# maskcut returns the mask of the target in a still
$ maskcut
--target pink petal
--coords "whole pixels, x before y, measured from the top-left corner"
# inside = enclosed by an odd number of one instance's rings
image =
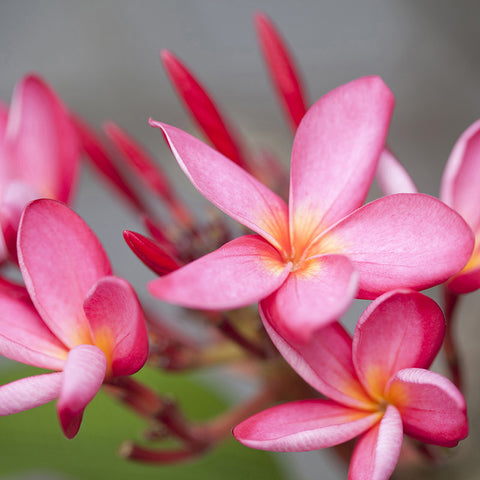
[[[240,166],[245,167],[246,163],[242,151],[237,133],[220,112],[214,101],[206,90],[182,62],[168,50],[161,51],[161,59],[168,75],[174,87],[192,116],[211,143],[219,152]]]
[[[465,294],[470,293],[480,288],[480,268],[468,269],[466,268],[459,273],[450,279],[449,278],[447,285],[448,289],[454,293],[459,294]],[[477,252],[477,257],[479,254]]]
[[[290,270],[290,264],[285,265],[277,251],[273,247],[260,237],[256,235],[247,235],[236,239],[226,244],[219,249],[192,262],[181,268],[150,283],[149,288],[152,295],[163,300],[183,306],[192,308],[220,310],[237,308],[251,304],[267,296],[284,282]]]
[[[386,291],[398,288],[410,288],[421,290],[443,282],[456,273],[465,265],[471,254],[474,242],[471,230],[457,213],[435,198],[421,194],[397,194],[378,199],[357,210],[336,225],[320,241],[337,245],[339,252],[348,256],[360,273],[360,298],[373,298]]]
[[[405,169],[396,158],[392,152],[386,147],[381,154],[376,173],[376,179],[379,185],[381,192],[385,195],[389,195],[399,193],[417,193],[418,191],[415,185]]]
[[[291,338],[284,338],[275,330],[274,321],[269,311],[265,309],[262,302],[259,309],[264,326],[272,341],[280,353],[295,371],[308,383],[314,388],[326,396],[344,405],[356,408],[370,408],[373,404],[358,380],[352,361],[352,341],[349,335],[339,323],[335,322],[312,334],[309,342],[298,342]]]
[[[57,411],[62,429],[67,438],[73,438],[77,433],[80,426],[84,410],[100,389],[105,377],[107,362],[105,355],[102,350],[92,345],[80,345],[73,348],[69,353],[63,372],[63,380],[59,397],[57,404]]]
[[[102,278],[94,286],[85,301],[84,307],[92,332],[95,345],[102,349],[111,363],[111,375],[116,376],[133,374],[143,366],[147,358],[148,352],[148,339],[144,315],[134,290],[126,280],[118,277],[111,276]]]
[[[28,410],[47,403],[59,397],[63,373],[57,372],[28,377],[0,386],[0,416],[13,414]]]
[[[28,75],[16,87],[12,101],[4,141],[4,155],[10,159],[9,163],[11,168],[7,178],[22,180],[36,187],[43,197],[53,198],[66,202],[71,199],[71,195],[78,173],[80,154],[78,140],[65,108],[61,101],[47,84],[40,77],[33,75]]]
[[[395,469],[400,453],[403,439],[402,422],[400,415],[397,409],[390,405],[387,408],[381,421],[358,439],[351,459],[348,480],[388,480]]]
[[[433,300],[426,296],[414,291],[402,290],[404,291],[393,291],[383,295],[370,304],[358,321],[353,338],[353,360],[358,377],[368,392],[375,398],[383,398],[385,387],[389,380],[398,370],[409,367],[428,368],[437,354],[442,344],[445,330],[445,322],[443,314],[440,308]]]
[[[293,131],[296,130],[307,110],[307,104],[299,72],[295,65],[292,57],[288,50],[287,46],[281,37],[275,26],[269,17],[263,13],[257,13],[255,16],[255,24],[260,45],[269,74],[276,91],[278,97],[289,120]]]
[[[29,300],[12,297],[1,291],[0,296],[0,355],[19,362],[43,368],[61,371],[68,352],[65,346],[61,344],[44,323]]]
[[[279,333],[287,338],[295,339],[306,342],[315,331],[340,318],[348,308],[356,295],[358,276],[349,259],[340,255],[325,255],[306,260],[307,266],[292,272],[278,290],[274,291],[269,297],[262,300],[262,307],[268,314]]]
[[[337,88],[318,100],[309,110],[300,124],[293,144],[290,187],[290,212],[294,235],[304,234],[295,230],[296,223],[311,225],[313,237],[362,204],[367,194],[375,172],[379,157],[384,145],[394,101],[392,93],[379,77],[364,77]]]
[[[480,190],[477,188],[480,183],[480,120],[478,120],[467,129],[460,137],[453,148],[443,174],[440,197],[447,204],[460,213],[475,231],[480,227],[480,210],[478,206],[480,202]]]
[[[6,128],[8,119],[8,107],[5,105],[0,100],[0,144],[3,143]]]
[[[111,267],[107,257],[97,237],[77,214],[61,203],[51,200],[42,199],[31,203],[25,211],[20,225],[18,246],[19,262],[27,288],[36,307],[44,321],[56,336],[69,347],[82,343],[91,343],[89,328],[83,309],[83,302],[91,287],[102,277],[111,274]]]
[[[276,406],[260,412],[242,422],[233,429],[233,434],[238,441],[251,448],[273,451],[291,451],[295,452],[315,450],[340,444],[353,438],[371,428],[380,418],[380,413],[357,410],[337,404],[328,400],[302,400]]]
[[[31,184],[20,181],[10,181],[4,190],[0,205],[0,219],[1,227],[5,244],[11,259],[17,261],[17,239],[19,223],[24,209],[28,203],[42,196]]]
[[[387,386],[386,398],[398,408],[402,417],[405,433],[423,442],[449,447],[453,447],[468,435],[468,426],[465,401],[459,390],[447,379],[439,374],[422,369],[412,368],[407,368],[396,373]]]
[[[230,216],[261,235],[279,249],[284,248],[289,249],[287,210],[285,202],[243,169],[216,151],[199,140],[176,128],[150,120],[151,125],[162,129],[166,139],[178,163],[194,185],[205,197]]]

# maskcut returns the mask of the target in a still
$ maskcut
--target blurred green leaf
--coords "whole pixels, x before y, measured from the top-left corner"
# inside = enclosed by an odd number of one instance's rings
[[[138,478],[143,480],[154,479],[184,480],[246,479],[280,479],[284,478],[270,454],[245,448],[232,438],[218,448],[196,460],[186,463],[168,466],[154,466],[124,460],[118,457],[117,450],[123,440],[131,439],[140,441],[145,423],[104,393],[100,393],[87,408],[79,434],[72,440],[65,439],[58,424],[54,403],[14,415],[0,418],[0,445],[1,457],[0,476],[31,472],[56,473],[67,478],[95,480],[109,478],[130,480]],[[197,418],[205,418],[221,411],[226,405],[219,397],[188,375],[161,374],[144,369],[139,377],[163,392],[172,392],[189,414]],[[24,366],[0,373],[1,384],[26,376],[37,374],[40,370]]]

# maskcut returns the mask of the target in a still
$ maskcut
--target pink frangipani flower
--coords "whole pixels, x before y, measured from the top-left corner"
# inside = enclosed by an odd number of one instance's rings
[[[25,378],[0,387],[0,415],[8,415],[29,409],[58,398],[57,411],[64,434],[70,439],[78,432],[85,407],[94,397],[103,383],[111,380],[115,377],[133,374],[143,366],[147,358],[148,342],[143,312],[133,289],[126,280],[112,275],[111,265],[96,236],[79,216],[62,203],[52,200],[40,199],[27,206],[20,224],[18,238],[18,254],[20,268],[30,297],[22,296],[13,297],[0,290],[0,354],[8,358],[55,372]]]
[[[475,247],[468,262],[461,271],[448,281],[447,288],[455,294],[462,294],[469,293],[480,288],[480,191],[478,187],[480,183],[480,119],[465,130],[454,145],[443,173],[440,192],[440,199],[461,215],[474,232],[475,238]],[[384,152],[378,165],[377,180],[384,194],[417,192],[417,188],[406,171],[391,152]]]
[[[247,172],[215,150],[179,129],[153,121],[151,125],[161,128],[177,161],[197,189],[209,200],[226,213],[257,233],[236,238],[216,251],[150,283],[150,292],[158,298],[187,307],[206,309],[232,309],[260,301],[264,309],[275,311],[276,327],[283,334],[307,339],[311,332],[338,318],[348,307],[354,297],[373,298],[386,291],[401,287],[420,289],[440,283],[464,266],[473,248],[473,238],[470,230],[461,217],[437,200],[425,195],[397,195],[383,198],[362,207],[377,166],[379,156],[383,148],[394,101],[390,91],[379,77],[365,77],[340,87],[321,98],[306,114],[299,127],[293,144],[289,206],[279,197]]]
[[[80,150],[78,139],[65,107],[53,90],[37,75],[28,75],[21,80],[16,87],[9,110],[0,107],[0,222],[3,234],[1,238],[0,260],[5,260],[9,253],[15,260],[16,236],[19,222],[23,209],[27,203],[36,198],[52,198],[67,203],[71,201],[79,170]]]
[[[277,348],[293,368],[312,386],[328,398],[297,401],[273,407],[254,415],[235,427],[233,433],[237,440],[249,447],[273,451],[309,451],[336,445],[359,436],[350,465],[349,480],[370,479],[381,480],[389,478],[399,458],[404,433],[422,442],[451,447],[467,436],[468,428],[464,398],[455,386],[443,376],[427,370],[441,346],[445,328],[443,314],[435,302],[421,293],[405,290],[397,290],[385,294],[378,298],[368,307],[359,320],[352,339],[339,323],[332,324],[315,334],[307,345],[283,338],[275,328],[276,323],[270,310],[261,307],[260,311],[264,324]]]

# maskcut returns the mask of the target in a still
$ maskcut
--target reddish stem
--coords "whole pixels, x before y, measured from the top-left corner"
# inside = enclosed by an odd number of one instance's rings
[[[252,354],[261,359],[267,358],[267,354],[265,350],[260,346],[253,342],[245,336],[234,327],[230,321],[226,316],[222,316],[221,321],[217,325],[218,329],[227,337],[248,352]]]

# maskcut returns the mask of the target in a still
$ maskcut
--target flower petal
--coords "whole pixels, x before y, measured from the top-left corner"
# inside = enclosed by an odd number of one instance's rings
[[[387,408],[381,421],[358,439],[354,449],[350,465],[348,480],[388,480],[395,469],[400,453],[403,439],[402,422],[401,416],[395,407],[390,405]]]
[[[472,228],[475,232],[480,226],[480,210],[478,206],[480,202],[480,193],[478,186],[480,183],[480,120],[478,120],[467,129],[459,138],[454,146],[449,158],[443,174],[440,197],[445,203],[461,214]]]
[[[61,101],[49,86],[40,77],[33,75],[28,75],[17,86],[14,93],[5,134],[3,154],[10,159],[9,165],[10,171],[6,178],[22,180],[36,187],[41,193],[43,197],[54,198],[64,202],[69,201],[78,172],[80,155],[78,140],[65,108]]]
[[[126,242],[135,255],[149,268],[155,273],[160,276],[167,274],[179,268],[183,264],[172,253],[168,251],[168,247],[160,244],[138,233],[126,230],[124,230],[123,235]]]
[[[85,301],[84,307],[92,332],[95,345],[101,348],[106,354],[108,359],[111,363],[112,375],[117,376],[133,374],[143,366],[147,358],[148,350],[148,339],[144,315],[134,290],[127,281],[118,277],[110,276],[100,279],[92,288]]]
[[[262,300],[262,305],[274,323],[275,327],[284,337],[307,341],[313,332],[340,318],[350,305],[356,294],[358,276],[352,264],[347,257],[340,255],[324,255],[306,260],[306,266],[290,274],[284,283],[266,299]]]
[[[433,300],[426,296],[414,291],[393,291],[383,295],[370,304],[358,321],[353,338],[353,362],[359,378],[367,391],[375,398],[383,398],[385,387],[390,378],[400,369],[412,367],[428,368],[437,354],[442,344],[445,330],[445,322],[443,314],[440,308]]]
[[[0,101],[0,144],[3,143],[6,128],[8,119],[8,107]]]
[[[407,368],[396,373],[387,386],[386,398],[398,408],[402,417],[405,433],[423,442],[449,447],[453,447],[468,435],[468,426],[465,401],[459,390],[446,378],[434,372],[422,369],[412,368]]]
[[[80,345],[73,348],[69,353],[63,372],[63,379],[59,399],[57,403],[57,411],[62,429],[67,438],[73,438],[77,433],[81,423],[84,409],[95,396],[99,390],[104,380],[107,366],[107,361],[104,352],[98,348],[92,345]]]
[[[454,293],[459,294],[463,294],[470,293],[480,288],[480,268],[466,269],[466,268],[450,279],[448,280],[447,285],[448,289]],[[480,260],[480,251],[476,253],[477,260]]]
[[[289,264],[285,265],[277,251],[258,235],[248,235],[232,240],[217,250],[194,261],[189,264],[150,283],[149,288],[152,295],[163,300],[183,306],[193,308],[219,310],[236,308],[252,304],[265,297],[275,290],[283,283],[291,268]]]
[[[245,168],[246,164],[239,141],[238,134],[220,112],[214,101],[206,90],[183,63],[168,50],[161,51],[161,59],[172,84],[183,101],[186,107],[198,125],[214,147],[222,154],[240,166]]]
[[[19,225],[22,213],[28,203],[41,197],[41,194],[31,185],[22,181],[15,180],[8,183],[4,190],[0,205],[0,222],[6,249],[11,259],[17,261],[17,238]]]
[[[312,334],[308,342],[297,342],[292,337],[286,338],[281,336],[275,329],[275,320],[261,301],[259,310],[264,326],[272,341],[280,353],[295,371],[308,383],[314,388],[329,398],[341,404],[356,408],[368,408],[372,407],[372,402],[365,392],[357,378],[352,361],[352,340],[340,323],[336,322]]]
[[[389,149],[385,148],[381,154],[376,173],[376,179],[381,191],[385,195],[390,195],[398,193],[417,193],[418,191],[410,176],[405,169],[400,163]]]
[[[28,410],[47,403],[59,397],[63,373],[61,372],[54,372],[25,378],[0,386],[0,416],[13,414]]]
[[[466,223],[457,213],[435,198],[421,194],[398,194],[381,198],[362,207],[341,221],[322,237],[321,242],[333,242],[339,246],[339,252],[348,256],[360,273],[360,298],[374,298],[384,292],[398,288],[410,288],[421,290],[443,282],[461,269],[469,259],[474,245],[473,233]]]
[[[180,166],[196,188],[210,201],[227,214],[262,236],[279,249],[284,248],[289,249],[287,213],[287,207],[284,201],[243,169],[218,152],[194,137],[174,127],[150,120],[151,125],[162,130],[171,149]]]
[[[30,365],[55,370],[61,370],[68,352],[65,346],[61,344],[44,323],[29,300],[12,297],[4,292],[0,292],[0,355],[13,360]]]
[[[353,438],[371,428],[380,418],[380,413],[357,410],[337,404],[328,400],[302,400],[272,407],[260,412],[237,425],[233,430],[233,434],[238,441],[249,447],[263,450],[276,451],[309,451],[337,445]]]
[[[259,42],[270,77],[282,106],[294,132],[296,130],[307,110],[307,104],[299,72],[295,65],[292,57],[288,50],[287,46],[281,37],[275,26],[269,17],[263,13],[257,13],[255,16],[255,25]]]
[[[312,226],[314,236],[362,204],[367,194],[374,175],[379,157],[384,145],[394,102],[393,94],[379,77],[364,77],[337,88],[321,98],[310,108],[299,126],[293,145],[291,170],[290,211],[291,221],[297,222],[298,217]],[[294,234],[296,229],[291,225]]]
[[[111,273],[111,267],[102,246],[96,236],[79,216],[66,206],[56,201],[42,199],[33,202],[26,208],[20,225],[18,245],[19,263],[27,288],[36,307],[44,321],[56,336],[66,345],[70,347],[82,343],[91,343],[88,323],[83,312],[83,302],[88,292],[98,279]]]

